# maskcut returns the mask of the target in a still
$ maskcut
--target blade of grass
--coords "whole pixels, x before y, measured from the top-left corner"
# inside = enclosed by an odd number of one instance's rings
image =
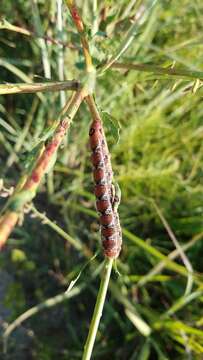
[[[138,286],[142,286],[146,284],[147,282],[151,280],[151,278],[162,271],[166,265],[167,265],[165,260],[164,260],[160,262],[151,269],[149,273],[142,277],[142,279],[138,282]],[[203,237],[203,233],[201,233],[196,235],[186,244],[182,245],[183,250],[185,251],[189,249],[198,241],[202,239]],[[180,250],[176,249],[169,254],[168,257],[170,260],[174,260],[175,258],[179,256],[179,251]]]
[[[32,15],[34,24],[35,30],[39,38],[37,39],[39,46],[41,50],[42,64],[43,64],[44,76],[48,79],[52,78],[51,77],[51,68],[46,42],[43,37],[44,37],[43,28],[41,21],[40,15],[37,3],[37,0],[31,0],[32,11]]]
[[[162,212],[153,199],[151,199],[151,201],[155,209],[165,228],[174,245],[179,252],[181,258],[183,263],[185,266],[188,272],[188,276],[187,283],[185,291],[185,296],[189,295],[190,291],[191,292],[193,285],[193,269],[191,264],[189,260],[184,251],[180,245],[175,235],[165,217],[164,217]]]

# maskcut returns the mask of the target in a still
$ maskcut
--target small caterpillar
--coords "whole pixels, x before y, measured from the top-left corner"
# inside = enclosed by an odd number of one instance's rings
[[[113,182],[113,174],[108,147],[100,119],[94,119],[90,127],[89,135],[90,137],[90,145],[92,152],[91,160],[93,165],[93,174],[95,185],[94,191],[96,198],[96,207],[100,216],[101,234],[104,253],[107,257],[114,258],[118,257],[121,249],[122,237],[120,223],[118,213],[115,205],[117,200],[115,193]]]

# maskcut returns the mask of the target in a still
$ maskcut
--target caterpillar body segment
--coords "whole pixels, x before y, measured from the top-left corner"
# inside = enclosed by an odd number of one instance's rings
[[[106,140],[101,121],[100,119],[94,119],[90,127],[89,135],[90,139],[90,147],[92,151],[91,160],[93,167],[93,174],[95,185],[94,191],[96,198],[96,208],[99,214],[100,219],[102,244],[104,250],[104,254],[108,257],[113,258],[118,258],[121,249],[122,239],[121,229],[117,210],[119,201],[115,187],[113,184],[113,174],[110,157]]]

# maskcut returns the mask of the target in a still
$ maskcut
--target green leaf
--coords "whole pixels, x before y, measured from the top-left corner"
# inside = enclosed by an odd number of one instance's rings
[[[120,131],[121,127],[119,121],[112,116],[112,115],[105,111],[102,111],[102,117],[104,124],[107,128],[115,140],[116,143],[118,143],[120,139]]]

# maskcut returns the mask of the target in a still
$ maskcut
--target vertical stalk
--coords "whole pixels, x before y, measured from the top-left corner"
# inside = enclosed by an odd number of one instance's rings
[[[104,268],[101,280],[100,287],[97,298],[92,319],[89,330],[88,336],[85,344],[84,349],[82,360],[89,360],[91,357],[99,325],[103,310],[107,292],[108,287],[112,268],[113,262],[114,259],[108,258],[106,258],[104,264]]]
[[[63,29],[63,25],[62,6],[62,0],[57,0],[57,26],[58,36],[59,40],[63,41],[62,35]],[[62,81],[64,80],[64,65],[63,50],[63,46],[60,42],[58,45],[58,70],[59,80]],[[65,104],[65,93],[64,91],[60,91],[60,98],[61,106],[62,108]]]
[[[86,70],[87,72],[91,72],[92,71],[94,67],[93,68],[92,60],[91,56],[88,42],[87,37],[85,32],[85,28],[77,7],[74,0],[66,0],[66,3],[68,7],[72,17],[74,23],[80,36],[81,41],[84,55],[86,64]]]
[[[92,36],[93,36],[97,33],[98,29],[98,25],[97,10],[98,10],[97,7],[98,7],[97,0],[93,0],[93,17],[92,32]]]
[[[32,0],[31,3],[32,7],[34,24],[36,32],[39,38],[38,41],[39,46],[41,50],[42,61],[44,73],[44,75],[47,79],[51,79],[51,68],[50,64],[49,59],[46,42],[43,37],[44,36],[38,7],[37,2],[36,0]]]

